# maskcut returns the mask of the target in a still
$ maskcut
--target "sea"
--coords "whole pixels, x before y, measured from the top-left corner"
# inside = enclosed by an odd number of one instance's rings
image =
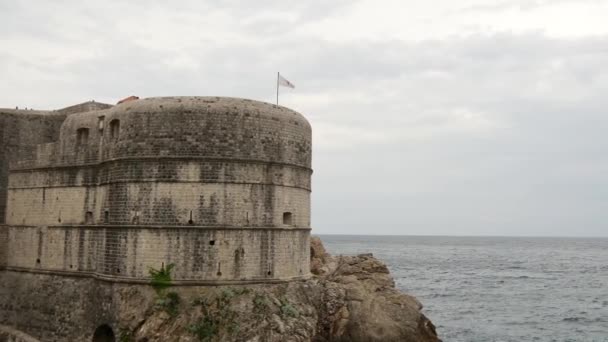
[[[440,338],[445,342],[494,341],[597,341],[608,342],[608,238],[486,237],[408,236],[371,236],[319,235],[330,254],[354,255],[364,253],[372,253],[387,264],[399,289],[415,297],[424,305],[423,312],[435,325]]]

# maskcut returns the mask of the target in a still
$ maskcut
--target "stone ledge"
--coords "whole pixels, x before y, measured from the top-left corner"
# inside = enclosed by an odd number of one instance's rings
[[[88,186],[100,186],[113,184],[130,183],[178,183],[182,183],[189,184],[187,183],[200,184],[227,184],[250,185],[273,186],[306,190],[306,191],[311,192],[311,188],[292,185],[273,183],[251,182],[225,181],[216,181],[212,182],[208,181],[199,181],[169,180],[164,180],[160,181],[156,179],[141,179],[137,180],[133,179],[134,180],[118,180],[106,182],[100,182],[84,183],[77,185],[68,185],[68,184],[48,186],[10,187],[4,188],[9,190],[32,189],[66,188],[80,188]]]
[[[132,278],[107,275],[95,272],[79,271],[70,271],[54,270],[36,269],[21,267],[6,266],[0,269],[0,271],[8,271],[35,274],[57,275],[57,276],[81,278],[91,278],[102,281],[114,283],[139,284],[151,284],[151,278]],[[303,276],[284,278],[264,278],[236,280],[171,280],[171,286],[205,286],[226,285],[249,284],[266,284],[270,283],[274,284],[308,280],[312,277],[311,273]]]
[[[140,225],[118,224],[107,224],[97,225],[93,224],[89,225],[82,224],[74,225],[22,225],[0,224],[0,228],[12,227],[17,228],[31,228],[36,229],[40,228],[44,229],[63,228],[96,228],[103,229],[107,228],[116,229],[190,229],[213,230],[269,230],[274,231],[278,230],[285,231],[310,231],[313,229],[309,227],[237,227],[215,226],[180,225]]]
[[[185,156],[145,156],[123,157],[115,158],[93,162],[86,163],[66,164],[32,166],[18,167],[20,166],[13,166],[15,163],[11,161],[9,168],[10,172],[26,172],[34,170],[46,169],[69,168],[94,167],[108,163],[123,161],[154,160],[180,160],[191,161],[195,160],[210,161],[215,161],[233,163],[242,163],[249,164],[253,163],[258,164],[279,165],[302,169],[309,171],[312,175],[313,169],[296,164],[254,159],[224,158],[210,157],[193,155],[191,156],[183,155]],[[28,163],[34,161],[24,160],[22,161],[18,161],[17,163]]]

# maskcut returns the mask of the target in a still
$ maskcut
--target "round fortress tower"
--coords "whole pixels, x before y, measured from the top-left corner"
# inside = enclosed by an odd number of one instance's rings
[[[98,114],[73,115],[67,118],[61,133],[62,138],[72,136],[80,129],[98,130],[103,125],[99,138],[89,133],[89,144],[99,143],[100,162],[108,164],[101,176],[101,182],[109,183],[101,211],[93,213],[96,221],[117,224],[187,225],[233,227],[310,227],[311,127],[304,117],[289,109],[251,100],[211,97],[169,97],[138,100],[119,105],[105,113],[102,122]],[[73,159],[73,147],[68,145],[65,156]]]
[[[215,97],[163,97],[129,101],[106,110],[69,115],[63,124],[55,154],[48,158],[47,165],[11,170],[7,216],[11,225],[40,226],[66,234],[65,246],[46,246],[42,249],[64,249],[63,260],[48,260],[44,257],[37,257],[35,267],[48,271],[88,272],[98,277],[120,280],[147,281],[149,267],[173,264],[175,283],[204,283],[290,280],[309,277],[310,194],[311,162],[311,127],[303,116],[286,108],[251,100]],[[20,212],[19,208],[39,194],[41,187],[43,192],[39,207]],[[49,243],[57,243],[51,233],[47,233]],[[57,259],[58,252],[47,257]]]

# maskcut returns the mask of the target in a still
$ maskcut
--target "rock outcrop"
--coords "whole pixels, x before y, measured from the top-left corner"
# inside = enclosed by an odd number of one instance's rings
[[[439,341],[433,325],[420,311],[422,306],[416,299],[397,290],[386,266],[370,254],[365,255],[333,257],[326,253],[320,240],[313,237],[311,244],[311,266],[314,277],[310,280],[281,284],[273,284],[203,287],[171,287],[159,291],[140,287],[118,286],[114,295],[119,297],[121,317],[117,341],[317,341],[321,342],[338,341],[423,341]]]

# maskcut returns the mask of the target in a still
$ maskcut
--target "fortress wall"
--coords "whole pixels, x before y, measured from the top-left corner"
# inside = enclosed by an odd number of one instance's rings
[[[6,266],[8,254],[8,229],[4,229],[4,226],[0,225],[0,271]]]
[[[69,116],[61,127],[60,137],[58,147],[59,153],[59,157],[52,165],[69,165],[95,163],[99,161],[100,149],[103,148],[103,139],[104,130],[100,130],[99,119],[104,116],[107,111],[96,111],[92,112],[73,114]],[[78,134],[81,129],[86,130],[86,134]]]
[[[56,111],[63,114],[70,114],[86,112],[90,111],[107,109],[113,107],[112,105],[97,102],[93,101],[90,101],[79,104],[71,106],[58,110]]]
[[[105,186],[93,187],[61,187],[9,189],[7,212],[7,223],[14,225],[49,225],[100,224],[193,226],[220,227],[310,227],[310,192],[303,189],[270,185],[238,184],[162,183],[147,182],[143,183],[116,183]],[[283,215],[286,211],[292,213],[292,223],[283,224]],[[90,222],[86,217],[87,212],[91,213]],[[107,223],[105,213],[107,211],[109,219]]]
[[[29,335],[17,330],[7,326],[0,325],[0,341],[5,342],[40,342],[40,340],[36,339]]]
[[[7,223],[13,225],[49,225],[72,224],[83,224],[85,221],[85,209],[84,204],[87,191],[82,187],[62,187],[59,188],[9,189],[6,217]]]
[[[283,212],[292,212],[292,227],[310,227],[310,169],[275,164],[196,160],[186,161],[177,159],[147,160],[124,160],[104,163],[100,165],[14,170],[10,176],[8,215],[7,222],[17,225],[39,225],[84,224],[86,211],[92,213],[91,223],[189,225],[192,218],[192,225],[204,226],[283,227]],[[106,223],[105,211],[110,217]]]
[[[137,223],[142,224],[187,225],[192,218],[192,225],[209,226],[250,227],[286,227],[283,223],[283,212],[292,212],[293,220],[289,227],[310,227],[309,191],[300,189],[269,185],[235,184],[136,183],[128,184],[116,184],[110,196],[106,196],[109,201],[107,207],[110,211],[110,222],[121,224]]]
[[[111,129],[104,130],[104,143],[103,160],[109,160],[115,158],[152,156],[199,157],[261,161],[289,164],[310,168],[311,162],[311,129],[309,123],[299,114],[288,109],[258,102],[225,98],[193,98],[189,99],[169,98],[157,98],[140,100],[126,103],[115,107],[107,113],[105,120],[108,125],[114,120],[120,120],[120,134],[116,140],[111,140]],[[69,122],[63,129],[72,131],[75,126]],[[80,117],[72,117],[75,122]]]
[[[0,271],[0,323],[25,332],[45,342],[84,341],[91,341],[95,329],[100,325],[110,323],[117,329],[119,320],[120,307],[116,298],[115,284],[84,277],[70,277],[45,274],[33,274],[22,272]]]
[[[10,187],[15,188],[92,185],[109,183],[150,181],[173,182],[226,183],[246,183],[280,185],[310,190],[311,170],[303,168],[286,165],[262,162],[228,161],[201,159],[162,158],[140,158],[126,159],[104,162],[99,165],[81,165],[77,164],[51,168],[37,167],[33,168],[16,166],[12,168]],[[42,151],[53,147],[45,147],[51,144],[46,144]]]
[[[5,223],[5,213],[9,165],[9,161],[13,160],[18,157],[21,159],[30,159],[34,157],[35,145],[54,141],[58,139],[60,126],[65,119],[65,115],[50,114],[46,112],[0,109],[0,224]]]
[[[284,280],[309,277],[309,229],[217,229],[103,226],[82,226],[68,227],[56,226],[42,227],[20,226],[6,226],[7,233],[3,238],[7,247],[6,268],[34,272],[65,274],[79,274],[116,280],[138,281],[149,282],[149,267],[159,268],[163,265],[174,264],[173,277],[176,283],[210,284],[215,283]]]

